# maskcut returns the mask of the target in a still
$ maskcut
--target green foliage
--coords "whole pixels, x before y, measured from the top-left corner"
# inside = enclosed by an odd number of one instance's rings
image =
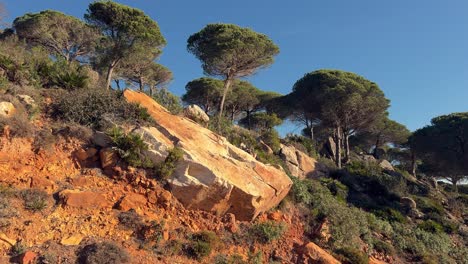
[[[216,247],[219,242],[219,239],[215,233],[210,231],[204,231],[194,234],[193,234],[191,238],[192,242],[189,248],[189,252],[191,256],[199,260],[201,260],[206,257],[210,255],[214,247]]]
[[[160,164],[156,167],[156,175],[158,175],[159,179],[166,180],[172,176],[177,165],[178,161],[179,161],[183,158],[184,152],[181,148],[175,147],[171,150],[170,150],[165,160]]]
[[[120,127],[115,127],[107,133],[112,140],[113,144],[119,155],[123,159],[130,165],[134,167],[152,168],[154,165],[149,158],[145,156],[144,152],[149,149],[147,144],[146,144],[141,136],[133,133],[125,133]]]
[[[239,121],[239,124],[254,130],[259,131],[257,132],[269,131],[273,129],[274,127],[282,124],[282,120],[275,114],[271,114],[264,112],[260,112],[249,115],[245,118],[244,118]]]
[[[47,64],[43,64],[41,68],[38,71],[38,73],[41,78],[41,83],[43,87],[48,88],[61,88],[67,90],[72,90],[86,88],[88,87],[88,81],[89,77],[87,68],[77,62],[68,62],[62,58]]]
[[[45,209],[46,208],[48,204],[47,199],[48,201],[49,196],[45,191],[38,189],[26,189],[20,192],[20,196],[23,200],[25,209],[35,212],[41,211]]]
[[[88,264],[117,264],[130,263],[130,257],[126,251],[117,245],[112,242],[100,242],[87,245],[80,249],[78,256],[79,263]]]
[[[140,228],[143,224],[143,220],[142,217],[133,210],[130,210],[126,212],[120,212],[118,215],[119,224],[120,224],[126,228],[132,230],[136,230]]]
[[[266,35],[257,33],[248,28],[244,28],[231,24],[209,24],[199,32],[190,36],[187,42],[187,49],[199,59],[203,64],[203,70],[207,75],[218,76],[233,78],[241,77],[252,74],[257,69],[273,63],[273,57],[279,53],[279,49]]]
[[[374,211],[374,214],[389,222],[407,223],[407,220],[400,211],[396,210],[392,208],[383,208]]]
[[[320,180],[322,184],[326,186],[330,191],[338,200],[342,202],[346,202],[348,194],[348,187],[340,182],[340,181],[329,178],[321,178]]]
[[[355,248],[345,247],[346,248],[341,248],[336,252],[341,256],[340,260],[345,264],[367,264],[369,263],[369,259],[366,253],[359,250]]]
[[[158,89],[153,93],[152,98],[168,110],[173,114],[178,114],[182,112],[183,108],[181,104],[180,98],[175,95],[171,93],[167,90],[167,89],[163,88],[162,89]]]
[[[18,256],[26,252],[27,248],[22,242],[18,242],[13,245],[10,251],[12,256]]]
[[[218,134],[226,137],[230,135],[232,131],[233,127],[232,122],[226,118],[217,116],[213,117],[211,117],[209,122],[208,124],[208,128]]]
[[[108,91],[100,89],[87,89],[68,92],[58,93],[52,105],[52,116],[66,122],[71,122],[97,129],[106,129],[115,126],[108,123],[128,123],[151,124],[153,121],[146,109],[134,104],[129,103],[124,99],[120,93],[113,91]]]
[[[41,78],[38,73],[43,66],[51,63],[51,60],[46,52],[40,48],[33,48],[29,49],[27,45],[16,38],[16,36],[12,36],[0,41],[0,67],[3,71],[5,77],[4,81],[8,80],[10,82],[19,85],[41,85]]]
[[[368,177],[372,177],[376,175],[381,175],[382,173],[382,168],[375,162],[364,162],[354,161],[346,165],[346,169],[350,174]]]
[[[75,17],[69,16],[59,12],[50,10],[46,10],[38,13],[29,13],[17,18],[13,22],[13,26],[17,34],[21,39],[25,39],[29,44],[38,45],[46,49],[51,53],[67,61],[71,61],[77,59],[77,57],[86,55],[93,51],[98,37],[98,33],[94,28],[87,25]]]
[[[419,228],[425,231],[433,233],[439,233],[444,231],[444,230],[443,226],[436,222],[432,220],[426,220],[418,225],[418,229]]]
[[[220,109],[219,116],[223,116],[224,103],[232,82],[239,77],[244,77],[252,74],[260,68],[265,67],[273,63],[273,57],[279,53],[279,49],[266,35],[257,33],[248,28],[244,28],[231,24],[222,24],[209,24],[200,31],[190,36],[187,42],[187,47],[188,51],[196,56],[202,63],[202,67],[205,74],[212,76],[221,76],[224,80],[223,95],[220,104]]]
[[[373,244],[373,246],[374,250],[380,253],[382,253],[386,255],[394,256],[396,253],[396,251],[394,247],[389,243],[381,240],[375,239],[372,244]]]
[[[273,129],[263,132],[260,136],[260,139],[264,141],[264,143],[268,145],[273,151],[274,152],[278,152],[280,149],[280,144],[281,144],[279,135],[277,131]]]
[[[257,223],[251,226],[249,232],[248,232],[252,239],[262,244],[266,244],[278,239],[284,234],[286,228],[283,223],[280,223],[272,221],[267,221],[265,222]]]
[[[95,60],[95,64],[104,66],[107,71],[107,80],[106,87],[109,87],[112,76],[112,71],[120,62],[134,54],[160,54],[160,48],[167,43],[160,31],[158,24],[143,12],[143,11],[111,1],[98,1],[90,4],[87,11],[85,18],[88,23],[98,28],[104,36],[99,43],[97,50],[99,55]]]
[[[316,148],[316,143],[312,139],[299,135],[292,134],[288,134],[284,139],[287,144],[292,145],[297,149],[301,150],[302,151],[312,157],[317,158],[318,158],[318,154]],[[326,160],[330,161],[329,159]]]
[[[456,113],[440,116],[432,119],[431,124],[414,132],[410,139],[410,143],[412,150],[416,153],[417,157],[423,161],[423,165],[420,169],[427,174],[437,177],[443,177],[450,180],[455,190],[458,182],[467,177],[468,173],[468,166],[466,162],[468,155],[464,142],[468,142],[468,112]]]
[[[185,86],[186,92],[182,97],[183,101],[189,104],[195,104],[199,106],[207,113],[211,113],[217,111],[219,107],[219,102],[222,95],[223,82],[220,80],[206,77],[202,77],[191,81]]]

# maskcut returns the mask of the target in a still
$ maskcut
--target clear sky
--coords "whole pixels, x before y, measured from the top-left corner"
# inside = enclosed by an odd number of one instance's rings
[[[431,118],[443,114],[468,111],[468,0],[397,0],[387,1],[365,0],[329,0],[325,1],[311,0],[237,0],[233,1],[211,0],[135,0],[118,2],[142,9],[158,23],[168,43],[160,61],[174,72],[175,79],[168,88],[177,95],[183,94],[186,82],[203,75],[200,62],[186,50],[186,39],[209,23],[218,22],[232,23],[251,28],[271,37],[281,50],[274,64],[270,67],[247,79],[261,89],[289,93],[294,82],[308,72],[322,68],[340,69],[357,73],[377,83],[391,101],[390,116],[413,130],[428,124]],[[53,0],[3,0],[9,13],[8,21],[27,12],[35,12],[47,9],[53,9],[82,18],[90,1],[82,0],[65,1]]]

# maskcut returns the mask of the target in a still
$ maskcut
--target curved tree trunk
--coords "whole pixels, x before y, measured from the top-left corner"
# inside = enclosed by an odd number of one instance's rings
[[[227,93],[231,85],[232,81],[231,77],[227,77],[224,83],[223,94],[219,109],[219,113],[218,115],[220,119],[223,117],[223,113],[225,100],[227,95]]]

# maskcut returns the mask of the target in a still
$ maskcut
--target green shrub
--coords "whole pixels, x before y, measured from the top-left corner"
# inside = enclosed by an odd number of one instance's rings
[[[59,59],[49,63],[45,63],[40,66],[38,70],[38,73],[41,79],[41,83],[43,87],[48,88],[60,88],[68,90],[80,89],[88,87],[88,81],[89,77],[86,70],[85,71],[85,66],[81,65],[77,62],[70,63],[63,59]]]
[[[163,162],[156,167],[156,175],[158,175],[159,179],[164,180],[166,180],[172,176],[177,165],[177,162],[181,160],[183,158],[184,152],[183,150],[177,147],[174,147],[173,149],[169,151],[168,155]]]
[[[355,175],[371,177],[373,176],[382,174],[382,170],[380,166],[375,162],[369,161],[371,162],[364,162],[354,161],[346,165],[346,169],[350,174]]]
[[[116,150],[120,157],[126,161],[130,165],[134,167],[152,168],[154,165],[150,159],[144,155],[144,151],[148,150],[148,145],[144,142],[143,138],[139,135],[131,133],[125,133],[121,128],[115,127],[107,133],[110,137]]]
[[[273,151],[274,152],[278,152],[280,148],[280,138],[278,133],[275,129],[272,129],[265,131],[260,135],[260,139],[264,141],[264,143],[268,145]]]
[[[233,126],[231,121],[224,117],[214,116],[212,117],[211,117],[209,122],[208,124],[208,128],[214,132],[218,134],[226,137],[229,138],[229,136],[232,132],[233,130]]]
[[[341,260],[343,264],[367,264],[369,263],[369,259],[366,253],[354,248],[347,247],[345,248],[341,248],[335,252],[340,255],[340,260]]]
[[[348,194],[348,187],[340,182],[340,181],[329,178],[321,178],[320,180],[322,184],[326,186],[334,196],[336,196],[339,201],[346,202],[346,201]]]
[[[79,263],[86,264],[117,264],[130,263],[130,257],[126,251],[114,243],[110,242],[101,242],[87,245],[79,251],[78,256]]]
[[[284,139],[287,144],[292,144],[295,148],[300,150],[306,153],[310,156],[315,158],[319,157],[316,149],[316,145],[315,141],[307,137],[306,137],[299,135],[288,134],[285,139]]]
[[[373,246],[374,250],[380,253],[382,253],[386,255],[394,256],[396,253],[395,249],[391,244],[381,240],[375,239],[373,242]]]
[[[47,207],[48,203],[47,201],[49,196],[45,191],[38,189],[27,189],[20,192],[20,196],[24,201],[24,205],[25,209],[29,210],[34,212],[41,211]]]
[[[120,212],[118,215],[119,224],[120,224],[126,228],[132,230],[136,230],[140,228],[143,224],[143,220],[142,217],[133,210],[130,210],[126,212]]]
[[[83,90],[77,90],[69,92],[58,92],[53,100],[52,109],[52,116],[63,121],[68,122],[76,123],[96,129],[106,129],[115,126],[115,123],[127,123],[134,124],[138,123],[142,125],[154,123],[146,109],[134,104],[128,103],[119,91],[100,89],[85,89]]]
[[[428,214],[436,214],[441,216],[444,215],[445,211],[440,201],[437,201],[428,197],[415,196],[413,197],[418,206],[418,207],[423,213]]]
[[[154,100],[164,107],[173,114],[177,114],[181,113],[183,109],[180,98],[177,96],[173,94],[163,87],[162,89],[158,89],[154,92],[153,97]]]
[[[310,191],[309,190],[311,187],[311,181],[309,180],[300,180],[299,178],[295,177],[290,177],[293,183],[293,184],[290,191],[288,195],[290,196],[295,203],[302,203],[306,205],[310,205],[313,201],[313,197]]]
[[[18,242],[14,245],[13,245],[10,251],[11,255],[13,256],[17,256],[23,254],[25,251],[26,253],[27,248],[22,242]]]
[[[142,226],[138,232],[138,238],[142,241],[147,245],[150,245],[154,247],[158,245],[163,238],[163,234],[165,225],[165,221],[163,220],[158,222],[153,220],[149,224],[145,225]]]
[[[426,220],[418,225],[419,228],[428,232],[435,233],[439,233],[444,231],[444,230],[443,226],[436,222],[432,220]]]
[[[285,227],[284,224],[275,222],[273,221],[265,221],[267,222],[257,223],[255,224],[250,227],[249,234],[253,240],[263,244],[266,244],[278,239],[282,236],[285,231]]]
[[[379,210],[375,210],[374,213],[376,215],[381,218],[386,220],[390,222],[406,223],[407,221],[406,217],[399,211],[395,209],[386,207],[388,208],[383,208]]]
[[[179,240],[174,239],[174,240],[167,241],[169,242],[164,246],[163,253],[163,255],[172,256],[174,256],[181,255],[181,254],[183,250],[183,243]]]
[[[215,233],[210,231],[202,231],[191,236],[191,241],[192,241],[189,248],[189,254],[193,257],[199,260],[200,260],[210,255],[214,247],[216,247],[219,241],[219,239]]]

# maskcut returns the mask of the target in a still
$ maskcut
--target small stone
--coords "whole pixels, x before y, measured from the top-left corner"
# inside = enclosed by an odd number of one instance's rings
[[[60,242],[62,245],[69,246],[79,245],[84,237],[84,236],[79,234],[75,234],[68,237],[63,238]]]
[[[118,160],[118,158],[117,154],[113,149],[109,148],[104,148],[106,149],[102,149],[99,154],[100,156],[101,163],[101,167],[104,168],[115,166]]]
[[[87,159],[88,157],[88,156],[85,150],[81,149],[80,149],[75,152],[75,156],[76,156],[78,160],[83,161]]]
[[[34,252],[30,251],[26,251],[26,252],[20,255],[18,259],[20,264],[35,264],[38,256],[38,254]]]

